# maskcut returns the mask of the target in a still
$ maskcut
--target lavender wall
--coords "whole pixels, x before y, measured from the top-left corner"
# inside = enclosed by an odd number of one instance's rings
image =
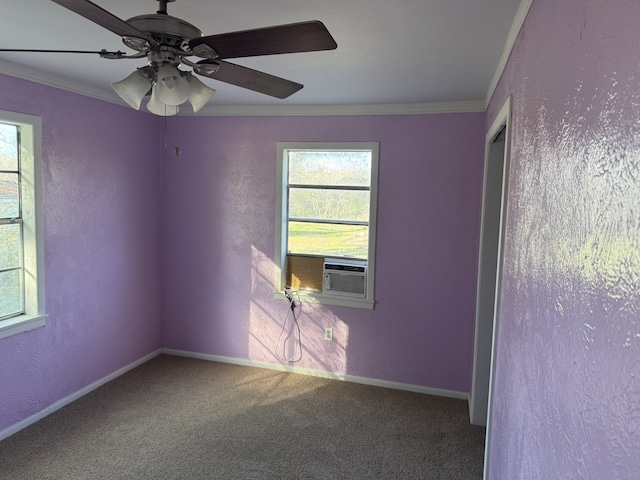
[[[303,359],[295,366],[411,384],[469,392],[471,378],[483,143],[482,130],[484,115],[477,114],[353,117],[240,117],[180,118],[178,128],[182,156],[165,159],[163,207],[164,347],[273,363],[286,363],[274,352],[287,310],[285,302],[273,300],[276,173],[276,141],[380,141],[380,168],[376,273],[376,306],[374,311],[304,304],[300,321],[304,346]],[[324,326],[334,327],[334,343],[322,340]],[[174,138],[175,123],[169,125],[169,139]]]
[[[48,318],[46,327],[0,340],[0,432],[7,428],[160,347],[159,208],[161,125],[154,117],[122,107],[10,77],[0,76],[0,109],[41,116],[43,128],[43,173],[44,195],[46,299]]]
[[[637,479],[640,475],[640,78],[640,34],[638,30],[640,3],[635,0],[535,0],[486,118],[490,123],[509,93],[513,100],[513,137],[504,266],[490,438],[489,479]]]

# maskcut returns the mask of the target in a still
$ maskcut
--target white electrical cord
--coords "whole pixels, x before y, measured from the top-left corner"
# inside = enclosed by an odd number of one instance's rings
[[[289,303],[288,308],[278,340],[275,349],[276,356],[279,356],[278,352],[280,343],[285,331],[290,314],[293,318],[292,331],[285,337],[282,347],[282,358],[289,363],[294,363],[299,362],[302,358],[302,344],[300,327],[298,321],[295,310],[296,308],[301,309],[301,301],[300,303],[298,292],[287,288],[283,292]],[[286,346],[292,335],[294,343],[292,356],[287,358],[286,351]],[[295,334],[297,330],[297,340],[299,356],[296,359],[296,339]],[[297,301],[297,306],[294,298],[295,294]]]

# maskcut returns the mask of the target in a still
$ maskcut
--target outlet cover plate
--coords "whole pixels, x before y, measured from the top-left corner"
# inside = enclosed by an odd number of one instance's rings
[[[324,333],[324,339],[327,341],[331,341],[333,337],[333,329],[330,327],[326,327]]]

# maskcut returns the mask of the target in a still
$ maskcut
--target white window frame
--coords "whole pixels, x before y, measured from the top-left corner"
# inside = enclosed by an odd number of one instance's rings
[[[369,230],[366,289],[365,298],[346,297],[328,293],[304,291],[297,292],[297,298],[304,302],[369,309],[373,309],[375,302],[374,296],[375,288],[375,254],[378,186],[379,142],[277,142],[277,181],[276,198],[275,265],[274,298],[285,299],[283,292],[286,284],[287,229],[288,215],[287,195],[288,187],[288,152],[297,150],[302,151],[371,151],[371,170]],[[341,258],[333,256],[330,258]],[[345,257],[345,261],[350,260]]]
[[[0,123],[15,125],[20,128],[21,220],[22,218],[23,278],[24,312],[0,321],[0,339],[42,327],[46,324],[44,278],[44,249],[42,193],[42,156],[41,139],[42,133],[41,118],[39,117],[0,110]]]

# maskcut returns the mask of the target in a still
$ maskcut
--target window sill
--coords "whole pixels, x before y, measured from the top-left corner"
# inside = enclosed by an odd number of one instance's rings
[[[320,292],[306,291],[295,291],[294,296],[295,300],[298,300],[303,303],[311,303],[347,307],[373,310],[374,308],[375,301],[363,298],[359,298],[346,296],[325,294]],[[274,294],[274,298],[280,300],[287,300],[282,292],[275,291]]]
[[[25,314],[0,321],[0,339],[9,337],[17,334],[26,332],[45,326],[47,315],[27,315]]]

